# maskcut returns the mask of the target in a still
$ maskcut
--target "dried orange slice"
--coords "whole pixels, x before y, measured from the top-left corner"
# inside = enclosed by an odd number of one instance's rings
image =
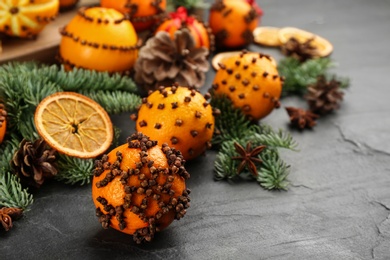
[[[261,26],[263,27],[258,27],[253,31],[254,41],[255,43],[266,46],[279,46],[282,44],[281,43],[279,39],[279,30],[281,29],[274,27],[269,27]]]
[[[223,64],[224,60],[230,57],[234,56],[238,56],[242,54],[242,51],[233,51],[231,52],[223,52],[216,54],[213,58],[211,62],[212,66],[215,70],[218,70],[220,68],[219,63]],[[272,57],[270,56],[271,62],[276,68],[277,64],[276,60]]]
[[[35,112],[35,124],[39,134],[50,146],[58,151],[67,155],[82,158],[92,158],[101,154],[107,150],[111,144],[113,137],[113,129],[111,121],[106,111],[97,103],[91,99],[79,94],[72,92],[58,92],[47,97],[40,102]]]
[[[319,57],[325,57],[329,55],[330,55],[333,50],[333,46],[328,40],[310,32],[300,29],[292,27],[284,27],[286,28],[281,28],[279,31],[279,39],[282,44],[285,44],[289,39],[293,37],[302,43],[310,39],[314,40],[310,43],[317,48]]]

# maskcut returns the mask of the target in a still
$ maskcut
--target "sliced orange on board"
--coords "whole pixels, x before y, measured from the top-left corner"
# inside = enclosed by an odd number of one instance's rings
[[[213,58],[211,62],[212,66],[215,70],[218,70],[220,68],[219,64],[223,64],[224,60],[230,57],[234,56],[238,56],[242,54],[242,51],[232,51],[230,52],[223,52],[216,54]],[[277,64],[277,63],[275,59],[271,57],[270,58],[273,64],[276,68]],[[251,53],[250,51],[249,53]]]
[[[113,139],[113,127],[108,114],[100,105],[91,99],[83,95],[72,92],[58,92],[47,97],[40,102],[35,112],[35,125],[40,136],[54,149],[61,153],[71,156],[82,158],[93,158],[102,154],[109,148]]]
[[[300,43],[304,43],[308,40],[313,39],[311,42],[311,45],[317,48],[318,56],[321,57],[325,57],[329,55],[330,55],[333,50],[333,46],[328,40],[310,32],[300,29],[292,27],[284,27],[279,30],[279,39],[282,44],[285,44],[289,39],[293,37],[299,41]]]
[[[272,27],[260,26],[262,27],[258,27],[253,31],[254,41],[254,42],[261,45],[268,46],[276,47],[282,45],[279,38],[279,31],[280,29],[276,27]]]

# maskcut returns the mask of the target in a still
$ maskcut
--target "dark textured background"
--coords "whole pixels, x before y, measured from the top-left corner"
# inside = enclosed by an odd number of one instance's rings
[[[15,223],[13,230],[9,232],[0,231],[0,259],[269,259],[390,259],[390,122],[389,111],[390,84],[388,79],[390,72],[390,0],[264,0],[259,2],[265,13],[262,20],[264,26],[294,26],[314,32],[330,40],[334,45],[333,59],[340,65],[333,70],[337,75],[351,77],[351,87],[346,92],[342,108],[336,113],[319,120],[318,125],[314,130],[302,132],[292,131],[293,136],[299,143],[300,152],[283,152],[284,159],[292,165],[290,176],[291,185],[288,192],[271,192],[264,190],[255,182],[243,182],[232,184],[224,181],[218,182],[213,181],[213,164],[215,152],[208,152],[206,157],[202,157],[186,164],[192,176],[188,183],[191,193],[192,203],[187,215],[156,236],[153,242],[141,245],[134,244],[131,237],[114,230],[103,230],[97,220],[90,193],[90,186],[80,187],[53,182],[46,185],[35,195],[35,202],[23,218]],[[277,128],[288,129],[288,118],[284,109],[278,109],[263,121]],[[128,119],[128,115],[113,116],[114,122],[123,129],[123,138],[133,132],[134,124]],[[283,57],[278,50],[251,46],[250,49],[265,52],[279,60]],[[297,98],[290,97],[282,100],[282,106],[305,106],[304,102]],[[210,70],[204,90],[208,89],[215,73]]]

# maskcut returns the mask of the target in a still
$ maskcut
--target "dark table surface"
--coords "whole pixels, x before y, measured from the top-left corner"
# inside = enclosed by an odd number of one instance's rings
[[[292,135],[298,141],[300,152],[283,152],[283,157],[292,166],[289,178],[291,185],[287,192],[266,191],[255,182],[241,182],[232,184],[224,181],[217,182],[213,180],[213,164],[216,153],[210,150],[206,155],[186,164],[192,176],[187,185],[191,190],[191,206],[184,218],[171,224],[166,230],[157,234],[153,242],[136,246],[131,237],[112,229],[103,230],[97,220],[91,197],[91,186],[68,186],[61,183],[52,182],[42,188],[35,196],[35,201],[31,208],[9,233],[0,230],[0,259],[340,259],[390,259],[390,91],[389,75],[390,71],[390,0],[264,0],[259,2],[264,11],[262,25],[279,27],[294,26],[316,33],[330,40],[334,46],[332,57],[339,65],[334,71],[337,75],[351,77],[351,87],[345,92],[345,99],[340,110],[320,120],[314,130],[302,132],[292,130]],[[288,118],[284,109],[278,109],[263,121],[275,127],[288,130]],[[133,131],[134,125],[126,115],[113,116],[114,123],[122,129],[122,140]],[[279,50],[252,45],[250,49],[267,53],[279,60],[283,57]],[[304,102],[295,96],[282,99],[282,106],[305,106]],[[204,91],[210,87],[215,72],[209,71]]]

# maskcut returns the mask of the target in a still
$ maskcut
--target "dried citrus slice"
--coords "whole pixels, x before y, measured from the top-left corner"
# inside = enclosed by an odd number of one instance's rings
[[[258,27],[253,31],[254,41],[255,43],[266,46],[279,46],[282,44],[281,43],[279,39],[279,28],[273,27],[266,27],[262,26],[264,27]]]
[[[40,102],[35,112],[35,124],[39,134],[50,146],[58,151],[67,155],[82,158],[93,158],[105,152],[109,147],[113,138],[113,129],[111,121],[106,111],[96,102],[80,94],[72,92],[58,92],[47,97]]]
[[[284,27],[286,28],[281,28],[279,31],[279,39],[282,44],[285,44],[289,39],[293,37],[302,43],[310,39],[314,40],[310,43],[317,48],[319,57],[323,57],[328,56],[333,50],[333,46],[328,40],[310,32],[300,29],[292,27]]]
[[[216,54],[213,58],[211,62],[212,63],[212,67],[216,70],[217,70],[221,67],[217,64],[221,63],[221,65],[224,61],[226,59],[233,56],[238,56],[243,53],[241,52],[243,51],[234,51],[230,52],[223,52]],[[276,68],[277,64],[276,60],[272,57],[270,56],[272,63]]]

